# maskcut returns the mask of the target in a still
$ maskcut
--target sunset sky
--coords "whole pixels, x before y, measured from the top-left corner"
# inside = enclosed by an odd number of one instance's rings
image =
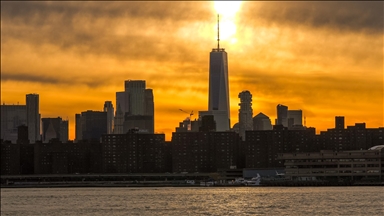
[[[177,124],[189,115],[178,110],[181,109],[196,112],[208,109],[208,81],[209,53],[217,44],[217,12],[221,14],[221,45],[228,53],[231,125],[238,121],[238,93],[247,89],[253,94],[253,114],[264,113],[274,122],[277,104],[283,104],[292,109],[302,109],[306,119],[306,125],[314,127],[319,131],[334,127],[334,117],[340,115],[345,116],[347,126],[362,121],[370,128],[383,127],[383,2],[252,2],[246,1],[238,3],[187,2],[1,2],[1,104],[25,104],[25,94],[37,92],[40,96],[40,112],[43,117],[61,117],[70,121],[70,139],[74,139],[74,114],[89,110],[102,110],[105,101],[110,100],[115,105],[115,92],[124,90],[124,80],[146,80],[147,88],[154,89],[155,111],[155,132],[165,133],[168,141]]]

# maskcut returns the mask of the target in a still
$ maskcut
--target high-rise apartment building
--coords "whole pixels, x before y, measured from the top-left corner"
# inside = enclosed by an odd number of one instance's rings
[[[208,111],[216,111],[216,110],[220,111],[225,112],[226,116],[226,124],[222,126],[226,130],[230,130],[230,110],[228,76],[228,62],[227,53],[224,48],[220,48],[219,43],[220,39],[219,38],[219,22],[218,25],[218,44],[217,48],[212,49],[210,53],[209,72],[209,94]]]
[[[113,133],[114,119],[114,109],[113,105],[111,101],[105,101],[104,108],[104,112],[107,112],[107,134],[111,134]]]
[[[335,119],[335,129],[344,129],[345,127],[345,121],[344,116],[336,116]]]
[[[245,131],[248,130],[253,130],[253,122],[252,115],[253,117],[252,102],[252,94],[248,91],[242,91],[238,96],[240,99],[239,107],[240,105],[239,114],[239,133],[241,138],[242,136],[242,140],[245,140]]]
[[[28,131],[29,135],[29,139],[31,143],[35,143],[37,140],[41,140],[40,135],[40,124],[39,103],[39,95],[37,94],[28,94],[26,95],[27,121]]]

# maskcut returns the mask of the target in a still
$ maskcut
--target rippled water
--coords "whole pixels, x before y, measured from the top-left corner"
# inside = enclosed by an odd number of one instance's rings
[[[63,215],[384,215],[384,187],[300,187],[296,188],[288,187],[264,187],[214,188],[170,188],[49,188],[1,189],[1,215],[52,215],[56,216]]]

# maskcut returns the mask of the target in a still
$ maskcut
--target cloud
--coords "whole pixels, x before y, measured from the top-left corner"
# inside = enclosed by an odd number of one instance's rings
[[[310,1],[308,2],[261,2],[257,3],[251,2],[246,2],[247,7],[244,6],[244,12],[242,18],[246,25],[250,24],[255,20],[262,20],[270,25],[277,24],[279,25],[284,24],[292,26],[307,26],[310,28],[326,28],[331,29],[334,31],[351,31],[358,32],[363,31],[369,34],[383,34],[383,2],[372,2],[362,1],[346,2],[342,1],[336,2],[316,2]]]
[[[123,81],[129,79],[146,79],[147,87],[154,89],[156,121],[156,128],[169,134],[186,116],[177,109],[198,111],[207,109],[209,53],[216,43],[216,16],[211,2],[2,2],[1,12],[2,60],[1,70],[2,100],[17,101],[31,91],[40,93],[42,116],[70,116],[70,122],[74,121],[74,114],[89,109],[101,110],[104,100],[115,101],[115,91],[123,91]],[[303,109],[311,119],[311,126],[326,128],[335,115],[343,115],[352,120],[367,119],[367,124],[382,125],[383,109],[383,8],[383,2],[244,2],[235,20],[237,26],[236,43],[224,40],[220,43],[228,51],[232,125],[236,123],[238,115],[238,92],[249,89],[253,95],[254,114],[262,112],[270,116],[272,121],[276,114],[276,104],[283,103],[294,109]]]

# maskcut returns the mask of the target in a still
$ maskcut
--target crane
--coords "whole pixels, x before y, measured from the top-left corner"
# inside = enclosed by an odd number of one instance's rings
[[[191,121],[191,117],[193,114],[193,109],[190,113],[181,109],[179,109],[180,111],[185,113],[189,114],[189,118]]]

